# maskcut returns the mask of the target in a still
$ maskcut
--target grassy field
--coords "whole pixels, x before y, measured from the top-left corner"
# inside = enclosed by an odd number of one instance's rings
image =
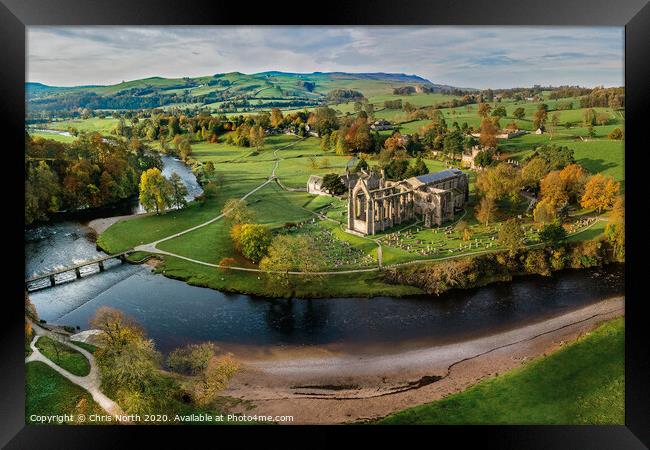
[[[90,394],[80,387],[74,384],[40,361],[26,363],[26,408],[25,412],[26,422],[30,424],[41,423],[32,419],[32,415],[58,416],[65,414],[70,414],[74,416],[78,414],[105,414],[103,410],[95,403]],[[51,424],[59,424],[57,421]],[[73,424],[78,422],[68,422]]]
[[[219,216],[224,203],[231,198],[239,198],[268,180],[279,157],[276,173],[283,185],[293,188],[304,189],[311,174],[343,173],[352,156],[321,151],[318,137],[299,138],[291,135],[273,135],[267,137],[261,150],[226,144],[224,137],[219,143],[193,143],[192,159],[199,164],[213,162],[216,169],[215,180],[221,180],[216,198],[190,203],[188,207],[159,216],[149,216],[116,223],[98,237],[98,244],[105,250],[114,253],[163,238]],[[289,222],[298,224],[298,233],[312,233],[330,245],[335,257],[325,258],[327,270],[367,267],[378,260],[377,245],[373,239],[381,239],[384,265],[427,259],[439,259],[499,250],[495,237],[499,224],[485,227],[475,222],[471,202],[464,218],[471,228],[472,238],[466,242],[459,231],[421,229],[421,224],[405,224],[407,230],[397,238],[395,228],[369,239],[350,235],[343,230],[346,219],[346,202],[339,199],[283,190],[273,182],[250,196],[247,201],[256,214],[255,222],[267,225],[277,233]],[[610,124],[595,127],[596,138],[589,138],[587,129],[582,124],[582,109],[560,111],[561,123],[570,123],[570,128],[558,127],[554,132],[540,135],[529,134],[512,139],[499,141],[499,148],[510,158],[522,161],[541,144],[567,145],[574,150],[576,160],[592,173],[602,172],[619,180],[624,191],[624,142],[607,140],[606,136],[614,127],[623,125],[621,115],[606,108],[595,109],[610,113]],[[159,244],[159,249],[215,265],[227,257],[234,258],[240,267],[256,267],[235,252],[225,222],[217,221],[207,226]],[[223,278],[220,271],[185,261],[170,258],[160,267],[169,274],[198,284],[231,288],[241,291],[245,283],[252,283],[248,292],[267,292],[261,284],[264,280],[241,273],[228,272],[229,277]],[[411,96],[394,96],[383,91],[370,98],[376,104],[377,113],[397,113],[383,109],[383,101],[401,98],[423,106],[430,102],[451,100],[450,96],[438,94],[415,94]],[[500,210],[524,217],[528,244],[538,243],[537,232],[531,228],[531,216],[526,212],[527,200],[514,207],[502,204]],[[442,110],[449,125],[454,121],[472,120],[479,124],[476,105]],[[605,224],[600,221],[588,229],[570,237],[570,241],[592,239],[602,234]],[[516,107],[524,107],[528,124],[538,103],[502,101],[510,115]],[[401,123],[400,130],[404,133],[419,132],[430,121],[420,120]],[[431,172],[446,169],[446,163],[433,159],[424,159]],[[327,205],[325,212],[329,220],[310,225],[315,218],[312,213]],[[475,174],[470,172],[470,200],[474,199]],[[85,128],[98,127],[98,119],[93,119]],[[353,103],[349,103],[342,105],[353,109]],[[552,109],[556,101],[547,101]],[[574,107],[578,107],[578,100],[574,99]],[[502,125],[510,121],[502,118]]]
[[[97,346],[88,343],[77,341],[71,341],[71,343],[83,349],[84,349],[92,354],[93,353],[97,350]]]
[[[30,131],[30,136],[35,137],[39,137],[65,143],[71,143],[75,141],[76,137],[72,136],[62,135],[57,133],[51,132],[42,131],[34,132]]]
[[[274,281],[269,279],[265,274],[213,268],[194,263],[176,257],[165,257],[163,262],[155,271],[169,277],[185,281],[189,284],[225,291],[279,297],[292,297],[307,298],[328,296],[333,297],[344,297],[401,296],[423,294],[420,289],[412,286],[388,284],[382,278],[381,274],[377,271],[323,276],[291,276],[291,286],[280,286]]]
[[[624,318],[619,318],[607,323],[575,342],[546,357],[542,357],[500,376],[481,382],[467,390],[435,402],[405,410],[384,418],[379,424],[617,424],[624,425]]]
[[[77,129],[78,131],[93,132],[98,132],[102,134],[110,134],[111,130],[116,126],[119,120],[114,118],[108,117],[102,119],[97,117],[86,119],[74,119],[52,122],[46,125],[48,129],[67,131],[71,127]]]
[[[53,362],[74,375],[85,376],[89,374],[90,370],[90,366],[89,362],[84,355],[68,346],[58,342],[46,336],[42,336],[36,343],[36,346],[42,354]]]

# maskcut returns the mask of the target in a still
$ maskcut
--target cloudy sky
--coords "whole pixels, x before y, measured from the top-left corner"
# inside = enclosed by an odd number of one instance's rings
[[[114,84],[122,81],[155,76],[169,77],[198,76],[234,71],[250,73],[272,70],[303,73],[316,71],[383,72],[417,74],[433,82],[461,87],[488,88],[565,84],[623,86],[624,28],[602,27],[265,27],[222,26],[218,27],[95,27],[28,27],[27,81],[63,86],[94,84]]]

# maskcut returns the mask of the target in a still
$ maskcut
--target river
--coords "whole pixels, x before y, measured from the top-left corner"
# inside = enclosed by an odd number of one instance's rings
[[[124,264],[114,261],[103,274],[87,274],[80,280],[33,292],[30,296],[41,318],[53,323],[76,326],[87,330],[91,316],[101,305],[118,308],[136,319],[164,353],[188,342],[215,341],[224,346],[283,347],[325,345],[368,347],[395,345],[411,342],[443,343],[471,336],[486,335],[559,314],[624,293],[623,265],[577,271],[563,271],[550,277],[532,276],[520,277],[511,282],[497,283],[482,288],[449,292],[439,297],[423,296],[404,298],[379,297],[370,299],[351,298],[305,299],[273,299],[242,295],[232,295],[209,289],[196,287],[152,273],[149,266]],[[93,233],[83,222],[67,220],[25,231],[26,276],[100,256],[102,252],[96,250]],[[192,197],[200,193],[200,187],[187,167],[171,157],[164,157],[164,173],[168,176],[175,170],[184,180]],[[141,206],[131,204],[131,212],[140,212]],[[116,210],[113,215],[125,214]]]

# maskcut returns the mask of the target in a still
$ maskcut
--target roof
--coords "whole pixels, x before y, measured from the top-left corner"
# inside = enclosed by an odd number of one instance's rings
[[[428,184],[440,181],[457,176],[463,173],[460,169],[452,168],[433,173],[422,175],[414,178],[419,182],[423,184]]]
[[[318,185],[321,185],[322,183],[323,177],[316,175],[311,175],[308,180],[308,184],[315,183]]]

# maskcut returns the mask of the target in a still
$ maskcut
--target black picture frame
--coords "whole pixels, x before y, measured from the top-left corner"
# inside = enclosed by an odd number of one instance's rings
[[[408,431],[412,443],[421,438],[433,445],[451,439],[455,446],[473,440],[484,448],[646,448],[650,443],[649,353],[644,311],[647,301],[642,290],[643,268],[643,226],[645,187],[642,171],[645,166],[644,155],[649,152],[643,124],[648,120],[650,60],[650,4],[645,0],[607,1],[603,0],[489,1],[473,0],[451,1],[404,0],[396,3],[385,0],[370,2],[334,0],[318,4],[274,4],[242,6],[241,2],[148,0],[141,1],[115,0],[0,0],[0,41],[4,45],[1,64],[0,111],[4,127],[5,177],[13,187],[7,187],[15,211],[5,216],[5,243],[5,261],[10,272],[5,271],[5,312],[1,334],[3,355],[0,360],[1,400],[0,444],[9,448],[86,448],[131,446],[137,438],[163,438],[169,446],[177,439],[190,445],[198,434],[223,437],[230,434],[254,435],[248,427],[209,429],[202,427],[184,428],[180,437],[178,427],[76,427],[24,426],[24,371],[22,303],[23,290],[22,243],[12,236],[22,236],[24,200],[16,191],[22,192],[23,160],[18,149],[24,146],[25,95],[24,90],[26,56],[25,26],[36,25],[358,25],[523,25],[625,26],[626,143],[625,167],[626,187],[626,226],[629,243],[626,252],[626,426],[520,426],[478,427],[474,426],[400,427],[297,427],[311,443],[334,444],[342,437],[360,432],[383,441],[398,438],[395,433]],[[255,433],[276,434],[285,442],[295,439],[296,427],[255,427]]]

